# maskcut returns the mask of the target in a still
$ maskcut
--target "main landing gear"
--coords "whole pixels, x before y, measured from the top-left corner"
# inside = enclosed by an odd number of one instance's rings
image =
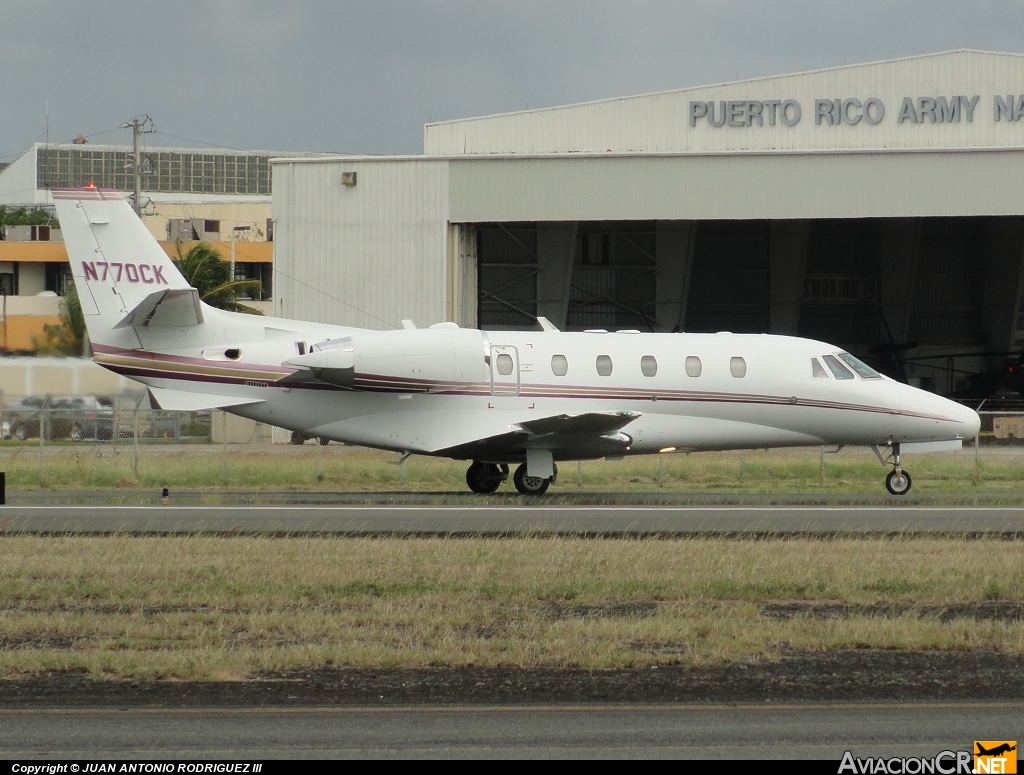
[[[545,478],[527,475],[527,465],[524,463],[517,467],[513,478],[516,489],[522,494],[531,495],[541,495],[545,493],[555,477]]]
[[[890,446],[890,452],[884,458],[878,447],[873,447],[874,452],[883,465],[893,465],[893,470],[886,476],[885,484],[888,491],[893,495],[906,495],[911,488],[912,481],[910,475],[902,468],[900,456],[900,442],[893,442]]]
[[[466,480],[469,487],[474,493],[483,494],[493,493],[508,477],[509,469],[507,464],[496,464],[474,461],[467,471]]]
[[[479,461],[474,461],[467,470],[466,479],[467,484],[474,493],[481,494],[487,494],[495,492],[501,484],[507,480],[509,475],[509,468],[507,464],[484,463]],[[527,467],[524,462],[516,470],[513,476],[513,482],[519,493],[527,495],[543,495],[557,476],[557,467],[555,467],[553,477],[547,478],[527,475]]]

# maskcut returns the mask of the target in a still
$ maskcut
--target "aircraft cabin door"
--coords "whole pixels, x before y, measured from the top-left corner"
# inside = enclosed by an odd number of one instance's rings
[[[492,345],[490,347],[490,359],[491,391],[492,395],[518,395],[521,387],[518,351],[516,347],[508,345]]]

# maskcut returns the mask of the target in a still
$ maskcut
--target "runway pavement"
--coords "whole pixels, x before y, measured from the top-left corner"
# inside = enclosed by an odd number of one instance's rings
[[[159,505],[12,505],[0,507],[0,533],[63,534],[290,534],[476,536],[542,535],[623,536],[750,535],[862,535],[914,534],[1024,537],[1024,508],[989,506],[726,506],[606,506],[348,505]]]
[[[1024,718],[1024,709],[1015,703],[871,704],[782,704],[748,705],[449,707],[284,709],[277,708],[179,709],[0,710],[0,724],[5,732],[0,743],[0,759],[49,759],[111,762],[126,759],[200,761],[224,759],[246,762],[282,759],[580,759],[820,760],[823,772],[835,772],[847,750],[854,758],[900,757],[933,759],[945,751],[941,771],[952,773],[958,752],[972,753],[975,740],[1017,740]],[[897,758],[895,772],[922,772],[916,761],[904,769]],[[262,772],[281,772],[274,761],[267,761]]]

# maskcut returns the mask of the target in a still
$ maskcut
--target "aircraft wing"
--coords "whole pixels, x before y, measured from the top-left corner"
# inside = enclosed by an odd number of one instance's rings
[[[601,457],[620,454],[627,450],[633,440],[620,430],[640,416],[641,412],[623,411],[619,412],[590,412],[577,415],[559,414],[516,422],[508,426],[508,430],[453,446],[438,452],[457,458],[486,458],[489,454],[499,458],[510,453],[516,455],[528,448],[551,450],[557,456]]]
[[[618,430],[639,417],[640,412],[593,412],[577,415],[561,414],[517,423],[518,427],[534,437],[547,436],[556,436],[566,434],[593,434],[600,435]]]

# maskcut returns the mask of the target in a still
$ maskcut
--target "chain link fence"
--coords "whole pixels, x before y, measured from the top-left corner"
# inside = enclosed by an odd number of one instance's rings
[[[155,410],[144,404],[141,397],[119,398],[92,395],[78,396],[59,396],[47,395],[5,400],[0,408],[0,435],[3,439],[24,442],[103,442],[111,444],[158,443],[209,443],[212,438],[212,412],[182,412]]]
[[[999,398],[997,399],[986,399],[971,405],[981,416],[981,428],[975,446],[1024,447],[1024,400],[1018,399]]]

